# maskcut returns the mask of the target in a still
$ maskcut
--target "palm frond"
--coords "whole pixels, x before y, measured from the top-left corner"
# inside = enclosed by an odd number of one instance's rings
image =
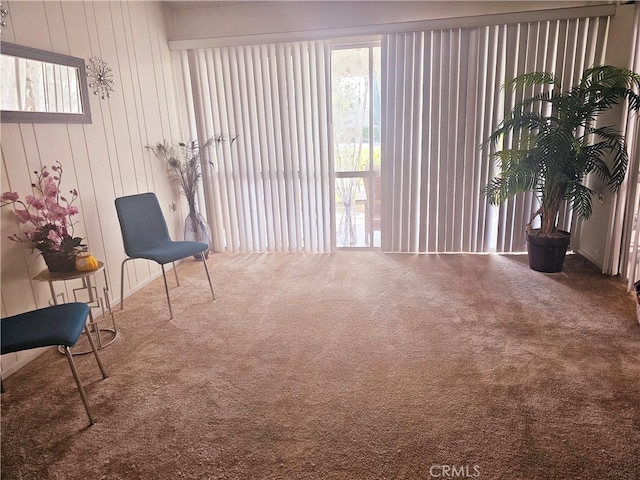
[[[483,193],[492,205],[497,205],[502,204],[506,199],[514,197],[517,193],[526,192],[532,190],[536,187],[537,178],[532,176],[521,176],[514,174],[502,174],[491,179],[483,189]]]
[[[606,181],[609,187],[613,191],[617,191],[624,180],[629,160],[627,151],[625,137],[615,128],[608,126],[597,128],[591,128],[587,130],[589,133],[604,139],[606,150],[602,153],[613,154],[611,161],[610,175],[601,177],[601,178]],[[604,155],[600,160],[605,161]]]
[[[553,73],[545,72],[532,72],[520,75],[506,82],[502,87],[506,89],[516,89],[527,86],[546,85],[553,85],[560,88],[560,84],[556,77]]]
[[[488,141],[491,145],[496,146],[499,140],[509,133],[519,134],[521,132],[527,132],[534,131],[537,129],[544,129],[548,124],[548,120],[544,117],[534,112],[513,111],[498,127],[488,139]]]
[[[592,198],[595,192],[584,185],[580,183],[575,183],[567,199],[571,202],[572,209],[581,220],[587,220],[592,215]]]

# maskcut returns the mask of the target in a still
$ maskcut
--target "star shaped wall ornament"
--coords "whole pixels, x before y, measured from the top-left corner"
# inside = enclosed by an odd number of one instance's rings
[[[8,16],[9,13],[7,9],[3,7],[1,1],[0,3],[0,18],[1,16],[0,23],[0,33],[2,33],[1,27],[2,29],[8,25],[4,19]]]
[[[87,77],[93,78],[93,82],[89,83],[89,87],[94,89],[94,95],[100,95],[102,99],[110,98],[111,93],[115,91],[113,87],[114,85],[113,74],[112,70],[102,58],[99,57],[90,59],[91,64],[86,64],[87,72]]]

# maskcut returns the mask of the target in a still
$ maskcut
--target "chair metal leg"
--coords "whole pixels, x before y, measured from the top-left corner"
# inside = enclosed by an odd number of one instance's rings
[[[178,278],[177,271],[176,267],[175,262],[172,262],[173,269],[176,281],[176,285],[179,286],[180,286]]]
[[[170,319],[173,319],[173,315],[165,269],[163,264],[161,267],[170,316]],[[120,310],[123,310],[124,300],[124,265],[129,260],[133,260],[133,258],[126,258],[121,265],[121,285],[120,306]],[[215,294],[206,262],[206,258],[204,252],[201,252],[201,255],[212,296],[215,301]],[[175,262],[172,263],[177,286],[180,286],[179,282]]]
[[[165,289],[168,304],[170,316],[170,319],[174,318],[173,317],[172,310],[169,293],[167,282],[165,268],[164,270],[164,265],[161,265],[161,269],[162,271]]]
[[[92,349],[100,370],[104,379],[108,378],[108,376],[104,368],[99,355],[94,341],[89,330],[87,325],[85,325],[85,332],[88,338],[88,340]]]
[[[215,296],[210,276],[208,270],[205,254],[206,253],[202,252],[201,253],[202,260],[206,274],[209,284],[213,299],[214,300],[215,300]]]
[[[120,310],[123,310],[124,302],[124,267],[126,262],[130,260],[133,260],[133,258],[125,258],[122,263],[121,266],[121,285],[120,294],[121,292],[120,299]]]
[[[90,421],[90,425],[94,425],[96,423],[92,413],[83,387],[81,382],[69,347],[64,345],[64,350],[73,375],[77,385],[81,397]]]

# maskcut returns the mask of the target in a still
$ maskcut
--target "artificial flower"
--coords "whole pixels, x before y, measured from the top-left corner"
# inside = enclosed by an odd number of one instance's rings
[[[69,254],[75,254],[82,246],[82,238],[74,236],[73,231],[74,224],[72,217],[78,214],[80,210],[72,203],[79,197],[76,188],[70,191],[70,200],[61,195],[60,187],[63,170],[61,164],[58,162],[50,168],[56,175],[52,175],[46,166],[42,167],[40,171],[34,171],[37,181],[32,184],[35,193],[24,197],[24,201],[20,200],[19,194],[15,192],[6,192],[2,194],[0,206],[6,206],[11,205],[19,223],[25,225],[29,225],[29,228],[20,233],[9,236],[10,240],[29,243],[34,248],[45,254],[51,252],[65,252]]]

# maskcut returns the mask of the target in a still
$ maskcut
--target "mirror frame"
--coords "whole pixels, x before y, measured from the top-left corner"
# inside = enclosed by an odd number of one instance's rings
[[[72,67],[78,68],[81,101],[84,112],[79,114],[69,113],[47,112],[17,111],[0,111],[0,123],[52,123],[85,124],[92,123],[85,65],[84,59],[4,42],[0,42],[0,54],[2,54]]]

